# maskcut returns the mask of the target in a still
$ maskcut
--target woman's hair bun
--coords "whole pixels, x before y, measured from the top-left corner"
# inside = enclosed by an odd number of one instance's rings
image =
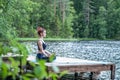
[[[42,27],[38,26],[37,29],[37,31],[42,31],[44,29]]]
[[[45,29],[39,26],[37,28],[38,35],[40,35],[41,32],[42,34]]]

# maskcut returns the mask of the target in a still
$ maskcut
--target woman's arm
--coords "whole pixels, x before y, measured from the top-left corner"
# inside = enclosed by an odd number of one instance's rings
[[[49,51],[45,50],[45,52],[49,57],[51,54]]]
[[[45,50],[44,50],[47,54],[51,54],[49,51]]]

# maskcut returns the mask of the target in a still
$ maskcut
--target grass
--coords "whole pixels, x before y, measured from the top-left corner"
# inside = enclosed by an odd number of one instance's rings
[[[79,39],[75,38],[46,38],[43,40],[48,41],[76,41],[89,40],[87,41],[92,40],[96,40],[98,39],[90,38],[77,38]],[[39,39],[37,38],[17,38],[17,40],[22,41],[37,41]]]
[[[46,38],[43,40],[48,41],[91,41],[98,40],[100,39],[92,38]],[[37,41],[39,39],[37,38],[16,38],[17,40],[21,42],[24,41],[24,42],[27,41]],[[0,40],[1,41],[5,41],[7,40],[1,39]],[[105,39],[109,41],[113,39]]]

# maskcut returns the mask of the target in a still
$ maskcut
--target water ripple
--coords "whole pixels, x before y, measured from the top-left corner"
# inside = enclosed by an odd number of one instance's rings
[[[77,42],[78,41],[74,42],[46,42],[47,44],[47,50],[52,51],[50,52],[55,52],[57,56],[65,57],[69,57],[83,59],[92,60],[101,61],[105,61],[112,62],[116,64],[116,73],[115,80],[120,80],[120,41],[81,41]],[[25,43],[27,48],[29,49],[29,53],[31,54],[32,53],[36,53],[37,51],[37,44],[34,42],[27,42]],[[110,72],[108,71],[103,72],[105,71],[101,72],[100,79],[101,80],[110,80]]]

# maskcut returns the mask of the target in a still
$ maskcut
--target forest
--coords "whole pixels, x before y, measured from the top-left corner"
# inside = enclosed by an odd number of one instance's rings
[[[7,34],[11,34],[12,36],[22,38],[26,38],[30,37],[31,38],[35,38],[37,37],[36,28],[39,26],[44,27],[47,31],[47,38],[87,38],[106,39],[111,39],[120,40],[120,1],[118,0],[0,0],[0,38],[6,38],[8,37]]]

